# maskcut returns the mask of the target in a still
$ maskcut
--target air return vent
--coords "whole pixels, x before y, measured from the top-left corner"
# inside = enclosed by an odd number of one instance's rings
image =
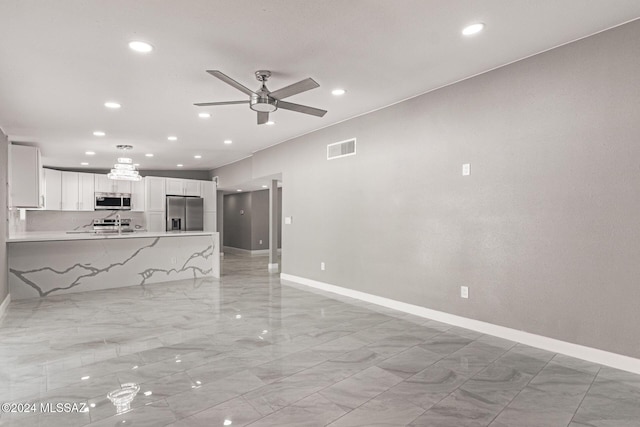
[[[327,159],[330,160],[343,157],[354,155],[356,154],[356,138],[330,144],[327,145]]]

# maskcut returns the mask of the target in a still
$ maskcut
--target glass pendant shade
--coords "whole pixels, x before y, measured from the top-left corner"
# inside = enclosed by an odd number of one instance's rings
[[[107,175],[108,178],[114,180],[139,181],[142,179],[133,163],[131,158],[119,157],[111,170]],[[130,148],[120,148],[124,150]]]

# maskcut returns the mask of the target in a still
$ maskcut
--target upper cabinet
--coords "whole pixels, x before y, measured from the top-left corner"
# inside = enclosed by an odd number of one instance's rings
[[[107,178],[107,175],[95,174],[95,192],[104,193],[132,193],[132,185],[131,181],[114,180]]]
[[[39,149],[35,147],[15,145],[12,143],[9,147],[9,172],[8,176],[9,182],[9,206],[17,208],[40,208],[43,204],[43,195],[42,168]]]
[[[79,210],[84,211],[93,211],[95,204],[95,184],[94,179],[95,175],[90,173],[78,173],[79,193],[78,191],[79,206]]]
[[[163,212],[165,209],[165,195],[167,194],[165,191],[165,178],[157,177],[145,177],[146,211],[157,212]]]
[[[62,172],[57,170],[49,169],[43,169],[44,181],[44,210],[62,210]]]
[[[131,192],[131,211],[138,212],[144,212],[146,209],[145,186],[146,177],[139,181],[135,181],[131,182],[132,191]]]
[[[166,178],[166,195],[191,196],[201,196],[201,181],[184,179],[170,178]]]
[[[71,211],[93,211],[95,202],[94,195],[94,174],[61,171],[61,209]]]

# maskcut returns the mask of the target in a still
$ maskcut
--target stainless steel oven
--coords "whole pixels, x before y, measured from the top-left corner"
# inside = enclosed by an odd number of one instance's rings
[[[95,210],[131,210],[131,193],[95,193]]]

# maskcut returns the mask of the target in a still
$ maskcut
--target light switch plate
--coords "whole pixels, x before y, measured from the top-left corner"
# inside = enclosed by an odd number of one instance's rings
[[[460,289],[460,294],[461,298],[469,299],[469,290],[467,286],[461,286]]]
[[[288,225],[291,224],[292,224],[292,218],[291,216],[287,216],[286,218],[285,216],[285,220],[284,223]]]
[[[470,175],[470,164],[463,164],[462,167],[462,174],[463,176],[467,176]]]

